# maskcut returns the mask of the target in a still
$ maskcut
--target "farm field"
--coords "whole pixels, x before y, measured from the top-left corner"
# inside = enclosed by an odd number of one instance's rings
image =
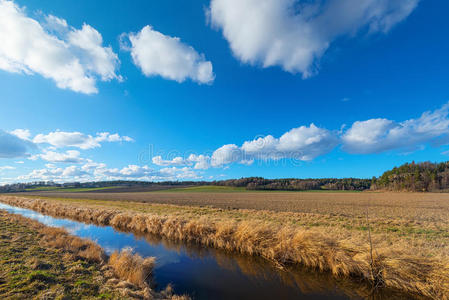
[[[109,225],[122,229],[160,234],[170,239],[196,242],[208,246],[260,256],[280,264],[301,264],[340,276],[349,276],[369,281],[376,285],[389,287],[438,299],[447,299],[449,287],[449,200],[448,194],[430,193],[343,193],[269,192],[219,193],[199,192],[185,193],[173,192],[129,193],[59,193],[54,192],[24,197],[1,196],[1,201],[13,205],[29,208],[56,216],[68,217],[83,221]]]
[[[18,195],[58,198],[64,198],[134,202],[197,206],[208,206],[226,209],[244,209],[267,210],[282,212],[327,213],[350,215],[365,214],[366,208],[374,207],[373,213],[385,213],[391,217],[407,215],[414,211],[420,214],[433,213],[441,208],[445,211],[449,206],[449,193],[421,193],[387,192],[317,191],[298,192],[294,191],[250,191],[232,187],[192,187],[167,189],[162,191],[140,192],[127,192],[122,188],[119,192],[103,191],[94,192],[48,191],[18,193]]]

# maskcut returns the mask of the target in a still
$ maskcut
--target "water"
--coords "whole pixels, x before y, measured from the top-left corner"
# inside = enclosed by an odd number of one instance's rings
[[[34,211],[7,205],[0,203],[0,209],[36,220],[48,226],[66,228],[71,234],[84,238],[88,238],[98,243],[108,254],[129,247],[135,252],[144,257],[153,256],[157,258],[154,274],[155,289],[163,289],[168,283],[172,284],[176,293],[189,295],[194,299],[212,299],[216,300],[233,299],[311,299],[315,300],[322,299],[363,299],[368,297],[378,299],[407,299],[407,296],[403,296],[386,291],[371,296],[369,286],[343,279],[338,280],[326,274],[320,274],[295,267],[295,270],[280,270],[265,260],[247,256],[233,254],[213,249],[204,248],[197,245],[189,245],[170,242],[159,237],[122,232],[116,230],[109,226],[98,226],[65,219],[56,218],[38,213]]]

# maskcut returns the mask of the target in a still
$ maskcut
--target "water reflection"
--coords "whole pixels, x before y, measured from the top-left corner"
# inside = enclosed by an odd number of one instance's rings
[[[369,286],[345,279],[336,279],[327,274],[319,273],[297,267],[280,269],[260,258],[228,253],[224,251],[206,248],[193,244],[188,244],[170,241],[154,235],[145,235],[137,233],[121,232],[109,226],[105,227],[83,223],[66,219],[53,218],[30,210],[14,207],[0,203],[0,208],[38,221],[48,226],[63,227],[68,230],[71,234],[96,241],[108,253],[130,247],[136,252],[143,256],[155,256],[157,260],[155,271],[156,288],[163,288],[170,283],[174,286],[176,293],[187,293],[195,299],[293,299],[410,299],[405,295],[397,294],[383,289],[373,294]]]

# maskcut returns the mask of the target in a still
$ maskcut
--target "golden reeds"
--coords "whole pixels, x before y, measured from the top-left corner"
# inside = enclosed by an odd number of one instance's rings
[[[120,252],[116,252],[112,253],[109,259],[109,264],[113,269],[115,273],[120,278],[136,285],[143,287],[147,287],[147,282],[152,272],[154,265],[155,261],[154,257],[143,258],[137,254],[133,254],[131,250],[127,249]]]

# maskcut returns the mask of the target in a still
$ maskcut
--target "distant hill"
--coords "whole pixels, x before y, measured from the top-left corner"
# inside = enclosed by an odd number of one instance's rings
[[[421,192],[436,191],[449,190],[449,162],[435,163],[427,162],[417,163],[413,162],[411,163],[407,163],[388,171],[384,172],[383,175],[378,178],[374,178],[371,187],[372,190],[381,190],[379,189],[395,191],[414,191]]]

